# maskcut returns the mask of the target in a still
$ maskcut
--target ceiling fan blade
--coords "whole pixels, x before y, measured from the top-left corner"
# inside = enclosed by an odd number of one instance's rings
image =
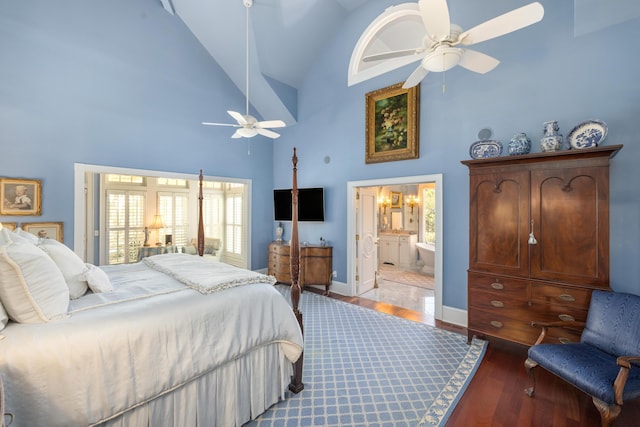
[[[466,45],[474,44],[501,36],[520,29],[538,22],[544,17],[544,8],[540,3],[534,2],[496,17],[460,34],[459,39],[461,44]]]
[[[202,122],[203,125],[220,126],[238,127],[240,127],[240,125],[236,124],[230,124],[218,123],[206,122]]]
[[[270,138],[275,139],[281,136],[277,133],[269,130],[260,128],[256,128],[257,133]]]
[[[248,123],[244,116],[241,114],[237,112],[228,110],[227,113],[237,121],[240,125],[244,125]]]
[[[391,51],[383,53],[369,55],[362,58],[362,62],[371,62],[401,57],[419,53],[425,49],[419,48],[414,49],[407,49],[403,50]]]
[[[498,65],[500,61],[488,55],[477,51],[465,49],[464,53],[458,65],[469,70],[477,73],[484,74],[494,69]]]
[[[256,123],[256,126],[264,129],[265,128],[281,128],[286,126],[286,124],[281,120],[269,120],[265,121],[261,121]]]
[[[405,82],[402,87],[406,89],[406,88],[410,88],[415,86],[420,83],[423,79],[429,72],[420,64],[408,78]]]
[[[445,0],[420,0],[418,4],[419,4],[420,13],[428,35],[433,41],[440,41],[446,38],[450,35],[450,19],[448,6]]]
[[[236,132],[234,132],[234,134],[230,137],[236,139],[238,138],[242,138],[243,136],[238,132],[241,130],[236,130]]]

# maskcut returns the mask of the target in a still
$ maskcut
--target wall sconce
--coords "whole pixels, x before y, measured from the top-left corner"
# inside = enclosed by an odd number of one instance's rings
[[[151,230],[156,230],[157,234],[157,239],[156,246],[160,246],[163,244],[160,242],[159,235],[159,230],[165,228],[167,228],[166,227],[161,216],[160,214],[154,215],[154,217],[152,223],[147,227]]]
[[[413,216],[414,206],[419,203],[419,199],[418,197],[414,195],[411,195],[406,198],[405,202],[411,209],[411,213]]]
[[[391,201],[389,197],[384,197],[386,198],[380,198],[378,201],[379,207],[380,205],[383,209],[383,215],[387,214],[386,213],[386,208],[391,206]]]

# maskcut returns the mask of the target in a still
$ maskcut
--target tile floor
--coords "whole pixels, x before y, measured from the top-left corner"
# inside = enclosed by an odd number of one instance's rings
[[[386,265],[379,268],[379,274],[377,283],[378,287],[363,294],[359,297],[381,302],[423,313],[428,317],[433,319],[435,302],[434,290],[429,288],[433,288],[433,276],[426,275],[410,272],[404,273],[402,270],[392,266]]]

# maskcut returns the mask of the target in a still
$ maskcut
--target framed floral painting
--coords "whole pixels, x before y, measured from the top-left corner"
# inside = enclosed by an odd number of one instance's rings
[[[419,159],[419,85],[406,89],[402,88],[403,82],[388,87],[367,93],[366,98],[366,139],[365,160],[367,164],[373,163],[413,159]]]

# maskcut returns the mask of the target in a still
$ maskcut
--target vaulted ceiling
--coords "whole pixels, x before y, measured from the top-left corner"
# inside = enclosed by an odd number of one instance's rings
[[[342,23],[350,11],[363,4],[366,0],[254,0],[250,9],[249,40],[249,76],[250,82],[249,95],[251,104],[264,120],[279,119],[290,125],[296,122],[296,92],[313,61],[317,52]],[[245,93],[245,30],[246,8],[243,0],[160,0],[166,10],[181,19],[241,91]]]
[[[279,119],[290,125],[297,121],[297,91],[313,63],[317,54],[354,10],[368,0],[252,0],[253,4],[250,9],[249,38],[250,103],[263,120]],[[182,20],[204,47],[222,68],[242,93],[245,93],[245,30],[246,8],[243,0],[159,0],[167,11]],[[577,36],[640,16],[640,3],[633,0],[574,0],[575,14],[574,31]],[[504,12],[528,2],[519,0],[512,8],[504,6]],[[412,0],[399,0],[396,4]]]

